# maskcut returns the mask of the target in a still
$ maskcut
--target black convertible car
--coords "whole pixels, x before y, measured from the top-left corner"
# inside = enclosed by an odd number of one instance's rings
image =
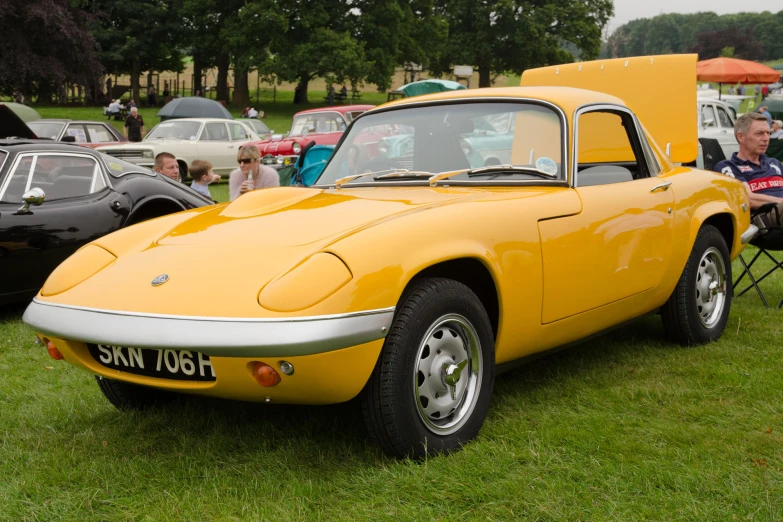
[[[35,295],[53,269],[83,244],[128,225],[183,210],[212,204],[212,202],[183,184],[172,181],[152,171],[79,146],[35,139],[35,135],[4,105],[0,104],[0,270],[0,304],[28,299]]]

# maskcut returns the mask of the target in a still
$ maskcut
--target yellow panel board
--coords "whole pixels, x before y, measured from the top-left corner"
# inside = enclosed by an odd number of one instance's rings
[[[581,88],[610,94],[620,98],[634,111],[658,144],[665,149],[670,143],[671,161],[685,163],[695,160],[697,152],[696,73],[697,54],[610,59],[561,65],[528,70],[523,73],[521,86],[563,86]]]

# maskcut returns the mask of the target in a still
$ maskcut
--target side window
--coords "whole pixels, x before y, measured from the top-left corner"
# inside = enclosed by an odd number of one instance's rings
[[[712,105],[703,105],[701,109],[701,123],[703,127],[717,127],[717,121],[714,109]]]
[[[247,140],[246,133],[245,129],[240,124],[234,123],[229,123],[228,126],[229,126],[230,134],[231,141]]]
[[[83,125],[79,124],[69,124],[66,130],[65,136],[74,136],[76,139],[76,143],[87,143],[87,136]]]
[[[91,124],[87,124],[86,127],[90,142],[95,143],[116,142],[116,138],[112,135],[110,131],[102,125]]]
[[[24,157],[17,166],[4,190],[1,200],[5,202],[20,203],[23,194],[28,190],[38,187],[44,191],[47,201],[83,196],[105,188],[105,183],[95,160],[91,158],[78,156],[42,155]]]
[[[228,134],[224,123],[212,122],[214,123],[206,123],[204,133],[202,136],[202,140],[215,141],[228,141]]]
[[[650,176],[640,140],[637,135],[633,116],[623,111],[593,111],[579,115],[577,124],[578,144],[576,184],[581,187],[626,182]]]
[[[729,115],[726,110],[722,107],[718,106],[717,108],[720,125],[720,127],[733,129],[734,126]]]

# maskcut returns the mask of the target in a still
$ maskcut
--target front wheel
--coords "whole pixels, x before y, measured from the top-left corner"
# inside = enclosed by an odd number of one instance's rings
[[[477,435],[488,410],[494,382],[494,340],[490,321],[479,299],[467,286],[449,279],[431,278],[418,281],[400,302],[381,354],[363,395],[362,408],[369,431],[384,451],[393,456],[419,458],[458,449]]]
[[[100,376],[95,376],[96,380],[100,389],[106,398],[119,410],[143,410],[153,405],[169,401],[173,398],[175,394],[154,388],[143,386],[107,378]]]
[[[706,224],[699,232],[684,270],[671,296],[661,310],[664,327],[671,338],[682,345],[693,345],[707,343],[718,339],[725,328],[729,313],[733,291],[732,285],[731,266],[728,248],[722,234],[714,227]]]

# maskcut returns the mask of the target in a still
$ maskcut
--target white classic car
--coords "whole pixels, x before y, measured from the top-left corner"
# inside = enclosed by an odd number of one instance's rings
[[[211,118],[183,118],[161,122],[148,133],[142,142],[103,146],[96,149],[101,152],[138,165],[152,168],[157,154],[167,152],[175,156],[180,167],[180,175],[183,180],[188,176],[188,166],[193,160],[198,159],[209,161],[213,165],[215,174],[226,176],[237,167],[236,156],[238,147],[252,141],[260,140],[259,136],[247,125],[239,121]]]
[[[728,105],[718,99],[697,98],[698,122],[698,137],[716,139],[719,143],[726,158],[730,158],[733,153],[738,151],[739,147],[734,134],[735,114]],[[703,155],[700,143],[696,164],[697,168],[704,168]]]

